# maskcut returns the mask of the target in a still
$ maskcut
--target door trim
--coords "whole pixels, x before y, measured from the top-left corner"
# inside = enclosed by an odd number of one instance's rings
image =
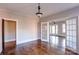
[[[4,54],[4,19],[2,19],[2,54]]]
[[[4,28],[5,30],[4,26],[4,22],[7,21],[14,21],[16,25],[17,28],[17,21],[13,20],[10,20],[2,19],[2,54],[6,54],[3,52],[5,52],[5,48],[4,37]],[[17,40],[17,29],[16,27],[16,32],[15,37]]]

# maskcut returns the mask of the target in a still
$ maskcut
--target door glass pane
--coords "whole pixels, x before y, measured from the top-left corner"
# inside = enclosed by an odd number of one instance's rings
[[[76,31],[74,31],[72,32],[73,36],[76,36]]]
[[[74,25],[75,23],[76,25],[76,20],[74,19],[72,19]]]
[[[76,42],[76,37],[74,37],[72,38],[73,42]]]
[[[76,30],[76,25],[73,25],[73,30]]]
[[[72,48],[73,47],[72,44],[73,44],[71,40],[69,43],[69,47]]]
[[[73,36],[71,35],[73,35],[73,31],[71,29],[69,32],[69,35]]]

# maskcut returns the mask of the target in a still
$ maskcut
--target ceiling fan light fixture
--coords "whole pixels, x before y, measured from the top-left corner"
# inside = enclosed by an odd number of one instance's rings
[[[38,13],[35,14],[39,17],[40,17],[44,14],[42,13],[36,12]]]
[[[38,12],[35,14],[39,17],[40,17],[44,14],[40,12],[41,7],[40,9],[40,3],[38,3]]]

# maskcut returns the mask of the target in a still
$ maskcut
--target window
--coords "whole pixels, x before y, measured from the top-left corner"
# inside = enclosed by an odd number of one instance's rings
[[[58,34],[58,25],[50,25],[50,34]]]
[[[58,34],[58,25],[56,25],[56,34]]]
[[[52,29],[52,34],[55,34],[55,26],[53,24]]]

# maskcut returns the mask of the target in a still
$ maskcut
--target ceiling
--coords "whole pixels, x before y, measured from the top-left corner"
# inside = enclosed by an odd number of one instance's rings
[[[35,16],[36,11],[37,13],[37,5],[38,7],[37,3],[1,3],[0,6],[0,8],[3,8],[11,10],[17,13],[18,14],[20,14],[24,16],[33,16],[34,15]],[[43,16],[41,17],[43,17],[53,14],[63,11],[73,8],[77,6],[79,6],[79,4],[77,3],[43,3],[39,4],[41,5],[41,11],[43,14]]]

